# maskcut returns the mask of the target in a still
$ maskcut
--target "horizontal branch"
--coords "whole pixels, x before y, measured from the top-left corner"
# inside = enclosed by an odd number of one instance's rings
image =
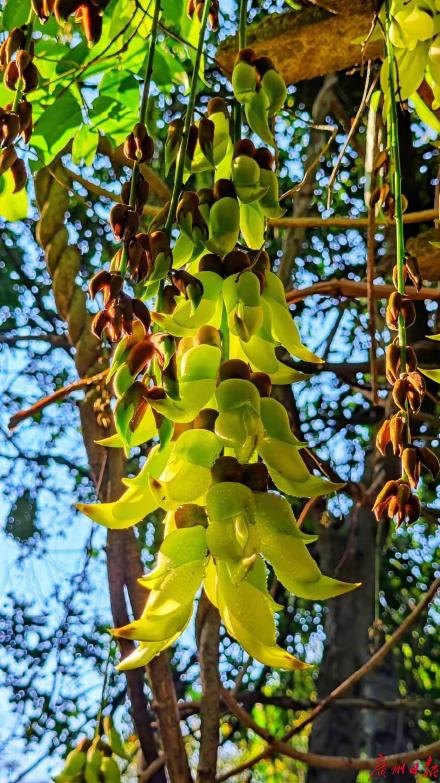
[[[300,227],[305,228],[334,227],[343,228],[368,229],[368,217],[353,218],[338,216],[327,218],[317,215],[304,217],[288,217],[268,219],[267,224],[273,227],[290,229]],[[63,173],[70,179],[77,182],[90,192],[114,202],[120,202],[121,196],[88,180],[65,166],[61,166]],[[420,223],[434,221],[438,216],[438,212],[434,209],[404,214],[404,223]],[[144,214],[154,217],[159,211],[159,207],[147,205],[144,208]],[[377,226],[393,225],[393,221],[386,218],[379,218],[375,221]]]
[[[41,399],[28,408],[18,412],[11,417],[8,424],[8,429],[11,431],[15,429],[17,425],[26,419],[33,416],[49,405],[59,400],[80,389],[86,388],[95,384],[106,377],[109,371],[107,368],[104,371],[89,377],[78,380],[68,385],[57,390],[51,394]]]
[[[21,342],[31,342],[33,341],[46,342],[55,347],[60,347],[66,349],[70,349],[71,345],[66,335],[53,333],[48,334],[40,334],[18,335],[0,335],[0,344],[4,344],[12,347]]]
[[[333,227],[351,229],[368,229],[368,217],[350,218],[349,217],[337,216],[326,218],[316,215],[317,216],[297,217],[286,217],[267,220],[269,225],[281,228],[296,228],[300,227],[305,228]],[[409,224],[428,222],[438,219],[438,212],[435,208],[426,210],[404,214],[403,219],[404,223]],[[384,218],[376,218],[376,226],[390,226],[394,225],[394,221]]]
[[[387,701],[371,698],[354,698],[342,698],[328,705],[328,709],[362,709],[384,711],[405,711],[414,712],[428,710],[440,710],[440,699],[396,699]],[[234,694],[237,702],[249,708],[257,704],[272,705],[284,710],[302,711],[315,708],[321,702],[305,699],[297,699],[282,695],[271,695],[256,691],[239,691]],[[201,701],[179,702],[179,710],[181,718],[185,719],[200,712]]]
[[[286,293],[286,300],[288,304],[292,304],[302,301],[308,297],[317,295],[322,296],[356,298],[367,298],[368,293],[367,288],[367,283],[342,279],[333,278],[301,289],[291,290]],[[440,289],[436,288],[428,288],[427,287],[419,289],[421,291],[411,290],[411,299],[416,300],[425,300],[427,299],[436,300],[440,299]],[[386,284],[375,284],[373,290],[374,299],[388,299],[391,293],[395,290],[394,286]]]
[[[328,756],[300,751],[275,738],[271,733],[259,725],[245,709],[241,707],[231,693],[222,688],[221,693],[222,699],[227,705],[230,710],[244,726],[251,730],[269,744],[265,756],[276,754],[284,755],[313,767],[344,770],[374,770],[377,765],[377,758],[359,758]],[[389,756],[381,757],[381,762],[388,766],[424,759],[430,756],[434,756],[440,749],[440,740],[426,746],[407,752],[403,752]],[[248,768],[248,761],[237,767],[232,770],[221,775],[217,779],[217,783],[226,780],[233,775],[235,776],[240,772]]]

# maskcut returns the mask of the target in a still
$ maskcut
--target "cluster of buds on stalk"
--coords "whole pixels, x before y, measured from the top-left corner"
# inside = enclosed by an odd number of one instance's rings
[[[219,0],[187,0],[187,15],[192,19],[196,13],[199,19],[201,21],[205,4],[207,1],[210,3],[210,7],[208,19],[212,30],[217,32],[219,25]]]
[[[46,22],[53,12],[59,24],[60,23],[67,21],[70,15],[75,15],[75,21],[82,25],[83,31],[89,45],[93,45],[99,41],[102,31],[102,15],[105,9],[108,4],[109,0],[32,0],[32,7],[34,12],[42,23]]]
[[[18,157],[15,145],[21,136],[25,143],[29,142],[33,129],[31,104],[25,96],[37,87],[39,78],[38,71],[33,61],[33,42],[29,38],[29,29],[25,24],[22,27],[12,29],[0,48],[0,68],[3,73],[3,80],[6,87],[16,93],[15,100],[0,109],[0,175],[10,170],[14,181],[14,193],[25,187],[27,179],[26,167],[24,161]]]
[[[141,323],[145,334],[149,330],[151,322],[150,314],[146,305],[139,299],[131,297],[123,291],[123,278],[119,273],[102,270],[94,275],[89,285],[89,290],[92,300],[99,293],[103,294],[104,308],[93,318],[92,329],[93,333],[100,339],[105,334],[111,342],[118,342],[123,335],[131,335],[133,331],[133,323],[136,319]]]
[[[406,345],[406,329],[415,322],[415,310],[413,301],[407,294],[396,290],[391,294],[386,311],[386,322],[390,331],[399,331],[399,336],[394,339],[386,351],[386,377],[392,388],[392,399],[398,411],[391,417],[386,419],[381,426],[376,437],[376,445],[381,454],[385,455],[387,449],[390,445],[394,455],[400,458],[402,467],[402,478],[396,481],[388,481],[380,492],[372,508],[378,521],[387,517],[391,519],[395,518],[398,526],[405,522],[411,524],[420,517],[420,502],[413,490],[417,489],[422,469],[427,469],[435,479],[440,469],[439,459],[432,450],[426,447],[415,447],[412,443],[412,439],[409,419],[410,413],[416,414],[420,411],[426,391],[425,379],[418,369],[415,351],[411,346]],[[422,280],[416,257],[406,255],[404,260],[403,277],[405,284],[409,279],[418,292],[421,288]],[[398,289],[398,272],[396,266],[393,270],[394,286]],[[405,339],[403,347],[400,340],[403,335]]]

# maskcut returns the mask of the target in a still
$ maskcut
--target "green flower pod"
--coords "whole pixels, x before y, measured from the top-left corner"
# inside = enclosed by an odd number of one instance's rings
[[[222,444],[213,432],[201,429],[184,431],[174,444],[166,465],[158,479],[150,479],[150,485],[153,493],[159,505],[168,510],[172,510],[183,504],[194,502],[203,497],[211,484],[211,468],[221,452]]]
[[[259,278],[252,271],[245,271],[237,278],[234,274],[227,277],[223,284],[223,296],[228,317],[228,323],[231,333],[237,335],[244,341],[248,341],[253,334],[259,329],[263,322],[263,313],[261,302]]]
[[[86,762],[86,752],[82,751],[77,748],[75,748],[67,755],[61,776],[68,779],[73,778],[81,773],[85,766]]]
[[[244,462],[249,460],[262,436],[263,431],[260,416],[260,398],[257,388],[249,381],[233,378],[221,382],[216,391],[216,398],[219,410],[219,414],[215,423],[215,432],[226,447],[233,448],[239,461]]]
[[[172,315],[156,312],[151,313],[152,319],[162,329],[175,336],[182,337],[192,337],[201,326],[210,325],[218,329],[220,325],[222,310],[221,292],[223,280],[218,274],[208,271],[194,273],[194,277],[201,281],[203,288],[203,295],[195,313],[192,312],[192,303],[181,296],[176,299],[176,307]]]
[[[249,103],[245,103],[245,112],[247,121],[251,129],[255,133],[266,143],[271,147],[275,147],[275,141],[269,125],[268,114],[269,101],[265,91],[260,90]]]
[[[291,592],[298,596],[312,600],[324,600],[350,591],[359,585],[359,583],[346,583],[323,575],[315,561],[309,552],[303,540],[296,536],[280,532],[263,523],[257,518],[257,526],[260,532],[262,552],[267,561],[271,563],[280,582]]]
[[[251,157],[247,155],[239,155],[233,159],[231,173],[231,177],[238,197],[240,201],[247,204],[260,199],[268,189],[260,185],[260,168],[255,160]]]
[[[221,617],[228,631],[244,648],[252,657],[264,664],[271,667],[291,670],[307,668],[307,664],[304,664],[277,645],[275,623],[273,615],[275,608],[269,594],[253,584],[250,580],[251,571],[239,585],[235,585],[232,593],[230,573],[226,570],[225,565],[221,562],[216,564],[216,580],[212,580],[216,593],[216,603],[219,609]],[[232,603],[228,602],[227,598],[232,599]],[[249,611],[245,612],[246,607]]]
[[[281,217],[285,214],[285,210],[280,207],[279,200],[279,187],[278,178],[275,172],[271,170],[260,168],[260,184],[266,191],[260,199],[259,202],[264,215],[269,218],[276,218]]]
[[[244,49],[239,52],[233,69],[231,82],[235,98],[240,104],[245,104],[252,100],[256,94],[257,88],[257,73],[252,63],[255,58],[255,55],[252,49]]]
[[[276,70],[270,58],[262,57],[255,60],[255,66],[260,78],[261,90],[264,92],[267,99],[267,111],[270,118],[283,107],[287,97],[287,89],[283,78],[280,73]]]
[[[209,239],[206,243],[206,246],[211,252],[223,255],[233,250],[238,240],[240,231],[240,210],[238,201],[236,197],[227,195],[228,196],[221,197],[213,203],[209,213],[209,224],[210,234]]]

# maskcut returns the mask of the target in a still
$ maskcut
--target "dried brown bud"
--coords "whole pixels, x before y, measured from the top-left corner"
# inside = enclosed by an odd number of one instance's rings
[[[433,479],[437,479],[440,469],[440,462],[438,457],[432,450],[427,447],[419,447],[417,450],[419,459],[422,464],[432,475]]]
[[[390,441],[390,419],[385,419],[378,432],[376,438],[376,446],[382,455],[385,455],[386,449]]]
[[[13,193],[19,192],[21,190],[25,187],[27,180],[27,175],[25,163],[21,158],[17,158],[11,167],[11,171],[14,182],[14,186]]]
[[[420,461],[419,461],[416,448],[411,447],[403,449],[402,456],[402,467],[410,483],[411,487],[415,489],[417,487],[420,477]]]
[[[386,369],[386,375],[388,382],[392,385],[398,378],[400,374],[400,346],[394,341],[387,346],[386,353],[385,367]]]
[[[393,453],[397,456],[401,456],[403,449],[407,446],[408,434],[408,425],[406,416],[403,412],[398,412],[390,419],[389,438],[393,449]]]

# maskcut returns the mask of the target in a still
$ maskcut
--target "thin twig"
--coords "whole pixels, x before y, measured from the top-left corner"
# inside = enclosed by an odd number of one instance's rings
[[[301,191],[307,182],[310,176],[316,169],[321,159],[329,149],[337,134],[338,128],[334,126],[319,126],[319,130],[328,130],[332,132],[330,137],[320,150],[305,172],[301,181],[280,196],[279,201],[281,201]]]
[[[286,293],[286,300],[288,304],[294,304],[302,301],[310,296],[317,296],[344,297],[356,299],[368,297],[368,284],[364,282],[333,278],[329,280],[317,283],[304,288],[291,290]],[[424,287],[418,291],[411,291],[411,299],[418,300],[422,301],[427,299],[436,300],[440,299],[440,289]],[[387,299],[394,289],[394,286],[386,284],[375,284],[373,291],[374,299]]]
[[[356,132],[368,101],[376,85],[378,78],[377,74],[370,86],[371,66],[371,61],[368,61],[366,78],[361,102],[352,124],[340,151],[330,177],[327,189],[327,209],[330,209],[333,189],[342,160],[351,140]]]
[[[377,765],[377,758],[360,758],[329,756],[299,751],[286,744],[284,741],[276,739],[269,731],[259,725],[244,708],[239,705],[231,693],[222,688],[221,695],[223,700],[234,715],[239,719],[242,724],[254,732],[269,744],[263,756],[270,756],[274,754],[282,754],[313,767],[344,770],[350,769],[355,770],[373,770]],[[388,766],[399,763],[408,762],[418,759],[423,759],[434,755],[440,748],[440,740],[412,751],[381,757],[381,761]],[[249,768],[249,761],[217,777],[217,783],[225,780]]]
[[[370,356],[372,399],[374,405],[377,405],[378,374],[377,367],[376,313],[374,297],[374,281],[376,246],[375,238],[376,224],[375,211],[374,206],[368,204],[369,214],[368,212],[369,222],[367,233],[367,286],[368,308],[368,328],[370,336]],[[375,187],[376,179],[374,168],[374,162],[376,157],[377,143],[377,113],[374,108],[370,108],[367,139],[367,145],[371,145],[371,155],[368,157],[371,164],[371,170],[368,172],[370,176],[370,194],[374,191]]]
[[[18,412],[11,417],[8,424],[8,430],[13,431],[19,423],[35,415],[49,405],[59,400],[80,389],[94,385],[104,378],[105,378],[109,371],[108,368],[95,375],[86,378],[80,379],[64,387],[41,399],[28,408]]]

